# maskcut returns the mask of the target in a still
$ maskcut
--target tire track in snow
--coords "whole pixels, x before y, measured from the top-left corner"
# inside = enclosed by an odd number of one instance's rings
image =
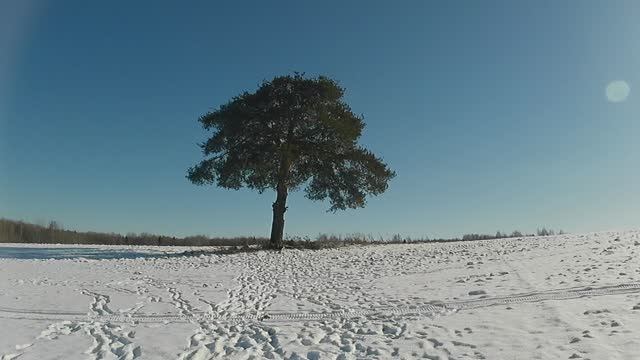
[[[524,303],[528,303],[552,300],[567,300],[593,296],[602,296],[635,293],[640,292],[640,283],[623,284],[597,287],[579,287],[549,290],[543,291],[487,298],[448,303],[447,306],[452,306],[460,310],[474,309],[491,306]]]
[[[101,321],[118,322],[136,322],[193,321],[216,321],[230,323],[237,323],[249,321],[294,321],[315,320],[380,315],[425,315],[430,316],[445,315],[454,312],[493,306],[526,303],[567,300],[593,296],[605,296],[636,293],[640,293],[640,283],[630,283],[598,287],[583,287],[551,290],[543,291],[449,302],[437,302],[420,306],[398,307],[392,308],[386,307],[364,310],[325,312],[273,312],[251,313],[232,315],[217,314],[212,312],[196,311],[189,310],[180,314],[149,314],[139,313],[129,316],[115,315],[95,315],[94,319]],[[42,317],[52,317],[62,319],[70,319],[77,318],[83,314],[78,313],[47,311],[36,311],[6,308],[0,308],[0,317],[24,319],[42,319]],[[183,305],[179,306],[180,311],[185,311]]]

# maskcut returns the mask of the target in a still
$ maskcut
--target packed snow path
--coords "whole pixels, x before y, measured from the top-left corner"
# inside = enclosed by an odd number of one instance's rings
[[[260,252],[225,255],[109,260],[0,260],[0,359],[214,359],[218,358],[257,359],[385,359],[389,358],[468,359],[511,359],[515,358],[562,359],[631,359],[640,352],[640,232],[605,233],[453,243],[381,245],[318,251],[286,250],[282,253]]]

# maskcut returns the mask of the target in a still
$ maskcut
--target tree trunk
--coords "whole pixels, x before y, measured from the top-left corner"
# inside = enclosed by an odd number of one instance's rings
[[[278,180],[276,188],[277,195],[276,200],[272,205],[273,211],[273,217],[271,234],[270,239],[270,248],[281,250],[284,245],[283,243],[284,227],[285,220],[284,215],[287,209],[286,203],[288,192],[288,181],[291,163],[289,142],[291,142],[293,135],[294,123],[290,118],[288,126],[286,143],[281,148],[281,154],[278,172]]]
[[[282,183],[279,183],[277,187],[277,196],[276,201],[272,204],[273,212],[273,219],[270,240],[270,247],[273,249],[283,249],[283,243],[284,225],[285,221],[284,214],[287,209],[286,205],[287,193],[287,189],[282,180]]]

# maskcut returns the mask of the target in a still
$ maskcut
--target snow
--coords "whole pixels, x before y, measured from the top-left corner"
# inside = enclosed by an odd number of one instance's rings
[[[378,245],[316,251],[285,250],[281,253],[258,252],[223,255],[180,256],[98,260],[76,259],[40,260],[0,259],[0,359],[263,359],[386,359],[390,358],[465,359],[630,359],[640,354],[640,232],[632,231],[451,243]],[[135,251],[170,251],[176,253],[190,249],[143,247]],[[129,247],[104,247],[112,249],[133,249]]]

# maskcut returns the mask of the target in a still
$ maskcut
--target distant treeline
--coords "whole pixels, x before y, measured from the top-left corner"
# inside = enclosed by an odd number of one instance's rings
[[[498,231],[495,235],[477,234],[467,234],[462,237],[462,241],[479,240],[483,240],[505,238],[514,238],[528,236],[545,236],[556,235],[556,232],[552,229],[547,229],[544,227],[541,229],[537,229],[536,234],[530,234],[524,235],[519,231],[514,231],[510,234]],[[557,233],[559,235],[565,234],[564,230],[559,230]]]
[[[34,224],[0,218],[0,243],[28,243],[61,244],[121,245],[185,246],[234,246],[247,247],[257,245],[262,245],[268,242],[268,238],[254,237],[212,238],[202,235],[191,236],[180,238],[144,233],[137,234],[131,233],[124,235],[115,233],[81,232],[70,230],[65,230],[59,223],[52,221],[47,225]],[[316,238],[293,236],[286,239],[284,244],[290,247],[310,248],[314,249],[336,247],[347,245],[381,243],[412,243],[486,240],[502,238],[515,238],[529,236],[541,236],[556,235],[555,231],[543,227],[534,234],[525,235],[519,231],[515,231],[509,234],[498,231],[495,235],[479,234],[467,234],[460,238],[437,238],[421,237],[417,238],[405,237],[399,234],[394,235],[390,238],[376,237],[370,234],[334,235],[320,234]],[[565,234],[561,229],[557,234]]]
[[[114,233],[82,232],[66,230],[58,223],[53,221],[46,226],[5,219],[0,219],[0,243],[49,243],[54,244],[131,245],[178,246],[230,246],[237,245],[244,246],[260,244],[268,239],[255,237],[217,238],[211,238],[201,235],[191,236],[182,238],[143,233],[138,234],[130,233],[123,235]]]
[[[387,240],[380,238],[378,242],[404,243],[439,242],[471,241],[480,240],[486,240],[508,238],[517,238],[526,237],[558,235],[566,234],[563,230],[557,231],[544,227],[537,230],[535,234],[524,234],[518,230],[509,233],[498,231],[494,235],[490,234],[479,234],[475,233],[462,235],[462,238],[440,238],[418,237],[420,238],[404,237],[399,234],[393,235],[391,239]],[[370,237],[369,240],[373,240]]]

